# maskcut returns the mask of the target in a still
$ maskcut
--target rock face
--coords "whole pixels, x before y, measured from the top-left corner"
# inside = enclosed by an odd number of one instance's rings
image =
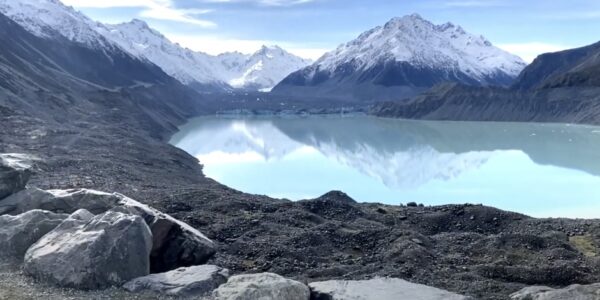
[[[30,169],[31,167],[29,160],[31,159],[27,155],[19,154],[0,154],[0,199],[2,199],[25,188],[25,186],[31,175]]]
[[[535,59],[520,75],[512,88],[523,90],[543,88],[549,88],[575,86],[600,86],[600,76],[598,70],[600,67],[600,43],[596,43],[591,45],[579,48],[571,49],[559,52],[542,54]]]
[[[511,295],[511,299],[516,300],[596,300],[600,299],[600,283],[596,284],[588,285],[573,285],[563,289],[557,289],[541,286],[528,287]]]
[[[131,292],[139,292],[150,291],[166,295],[180,297],[193,297],[206,296],[221,285],[226,282],[229,276],[229,271],[220,267],[211,265],[203,265],[201,266],[186,267],[164,273],[153,274],[143,277],[137,278],[125,284],[124,288]]]
[[[150,231],[143,219],[137,216],[123,214],[119,212],[109,211],[101,215],[95,216],[84,210],[79,210],[29,248],[25,256],[25,262],[24,269],[26,273],[38,279],[45,280],[60,286],[84,289],[99,289],[122,284],[134,278],[148,275],[150,268],[149,256],[152,245],[152,239]]]
[[[134,214],[142,217],[150,228],[152,232],[152,238],[153,244],[151,258],[151,269],[153,273],[169,271],[181,267],[203,264],[216,252],[214,243],[200,232],[187,224],[159,211],[118,193],[107,193],[86,189],[64,190],[54,190],[44,191],[36,189],[27,189],[0,201],[0,214],[7,213],[16,214],[32,209],[42,209],[55,212],[66,213],[71,213],[79,209],[85,209],[94,214],[100,214],[116,207],[124,208],[126,213]]]
[[[287,279],[275,274],[269,273],[261,273],[259,274],[239,275],[231,277],[227,283],[222,285],[214,292],[213,296],[218,300],[252,300],[261,299],[284,300],[308,300],[310,296],[309,288],[305,285],[299,282]]]
[[[411,283],[400,279],[388,278],[374,278],[376,279],[357,281],[345,281],[337,280],[309,283],[312,293],[311,299],[320,300],[396,300],[400,299],[421,300],[466,300],[470,298],[443,290],[423,285]]]
[[[64,220],[69,216],[62,214],[56,214],[51,212],[39,210],[33,210],[20,215],[14,216],[5,215],[0,217],[0,256],[22,259],[28,248],[46,234],[58,226]]]

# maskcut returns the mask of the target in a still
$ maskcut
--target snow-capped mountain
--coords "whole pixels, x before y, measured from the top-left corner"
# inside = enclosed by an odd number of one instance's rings
[[[97,50],[125,52],[136,58],[150,62],[158,66],[166,73],[182,83],[193,87],[200,91],[225,90],[236,88],[254,90],[270,89],[287,75],[310,64],[311,62],[293,55],[278,47],[264,47],[254,54],[228,53],[216,56],[190,50],[170,41],[159,32],[149,27],[145,22],[138,20],[115,25],[103,24],[92,20],[83,14],[57,0],[0,0],[0,13],[4,14],[38,37],[51,38],[59,35]]]
[[[101,30],[103,34],[134,55],[142,57],[154,63],[160,67],[167,73],[187,85],[209,85],[241,89],[256,90],[270,89],[289,74],[310,64],[311,62],[295,56],[276,46],[268,47],[264,46],[254,54],[249,55],[236,52],[226,53],[216,56],[190,50],[170,41],[159,32],[150,28],[144,21],[134,20],[130,22],[114,25],[105,25],[106,30]]]
[[[494,46],[486,38],[465,32],[460,26],[450,23],[436,25],[415,14],[407,16],[393,19],[384,25],[370,30],[362,34],[356,39],[340,46],[335,50],[326,54],[312,65],[290,75],[276,87],[274,91],[291,91],[300,88],[304,91],[345,95],[350,93],[357,97],[377,100],[390,96],[394,98],[402,98],[400,94],[414,94],[441,82],[448,81],[480,86],[497,85],[505,86],[511,84],[526,64],[523,60]],[[393,92],[385,96],[385,88],[393,88]],[[365,95],[357,95],[356,91],[367,91]]]
[[[226,53],[216,56],[190,50],[170,41],[159,32],[149,27],[144,21],[134,20],[130,22],[114,25],[106,25],[100,31],[107,37],[134,55],[145,58],[162,68],[165,72],[187,85],[200,85],[204,87],[208,85],[241,89],[256,90],[270,89],[289,74],[310,64],[311,62],[291,54],[277,46],[268,47],[264,46],[254,54],[249,55],[236,52]]]
[[[105,38],[96,30],[103,25],[95,22],[71,7],[64,6],[59,0],[0,0],[0,12],[8,17],[38,37],[51,38],[56,35],[60,35],[72,41],[84,44],[91,47],[95,47],[114,48],[114,44]]]
[[[182,83],[187,85],[200,84],[207,86],[228,86],[223,79],[222,68],[220,63],[211,56],[207,54],[192,51],[171,42],[159,32],[150,28],[144,21],[138,20],[134,20],[130,22],[114,25],[105,25],[98,29],[100,33],[136,57],[144,58],[162,68],[165,72],[178,80]]]
[[[269,90],[272,88],[284,78],[291,73],[309,65],[312,61],[301,58],[290,53],[277,46],[270,47],[264,46],[253,54],[245,57],[242,70],[227,82],[232,86],[236,88],[254,89],[261,90]]]

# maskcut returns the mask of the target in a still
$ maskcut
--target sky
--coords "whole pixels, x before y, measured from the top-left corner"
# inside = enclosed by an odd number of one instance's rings
[[[356,38],[362,32],[385,23],[392,18],[417,13],[436,24],[451,22],[461,26],[468,32],[482,35],[499,47],[520,56],[530,63],[538,54],[583,46],[600,41],[600,1],[596,0],[345,0],[62,0],[65,4],[73,6],[93,19],[108,23],[127,22],[134,18],[143,20],[173,41],[193,50],[214,54],[230,51],[249,53],[256,51],[263,45],[278,45],[299,56],[314,59],[344,43]]]

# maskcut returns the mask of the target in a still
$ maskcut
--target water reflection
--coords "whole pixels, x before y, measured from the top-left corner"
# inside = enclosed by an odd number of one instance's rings
[[[235,188],[250,192],[294,199],[315,197],[331,189],[342,189],[361,201],[373,201],[393,203],[417,201],[429,204],[476,202],[541,216],[570,216],[595,217],[592,212],[584,211],[600,199],[600,131],[597,127],[556,124],[529,124],[507,123],[407,121],[361,117],[310,117],[305,118],[238,119],[200,118],[189,121],[173,139],[171,143],[198,157],[204,165],[206,174]]]

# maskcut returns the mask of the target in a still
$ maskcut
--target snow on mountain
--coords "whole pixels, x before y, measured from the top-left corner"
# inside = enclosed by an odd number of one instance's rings
[[[114,25],[105,25],[106,30],[100,29],[103,34],[131,53],[144,58],[154,63],[160,67],[168,74],[185,84],[193,84],[227,86],[238,89],[259,90],[271,89],[287,75],[310,64],[310,61],[295,56],[276,46],[270,47],[264,46],[254,54],[249,55],[236,52],[226,53],[216,56],[190,50],[170,41],[159,32],[149,27],[144,21],[134,20],[130,22]]]
[[[369,69],[379,62],[386,61],[408,62],[415,66],[420,66],[432,68],[441,68],[461,71],[484,83],[486,78],[500,72],[516,78],[526,65],[522,59],[494,46],[482,36],[478,36],[465,32],[462,27],[449,23],[441,25],[435,25],[416,14],[393,19],[381,27],[377,27],[362,34],[356,39],[340,46],[334,51],[327,54],[315,63],[322,69],[333,71],[338,65],[351,62],[360,70]]]
[[[166,73],[183,83],[203,90],[215,88],[219,90],[237,88],[255,90],[271,88],[287,75],[303,67],[307,66],[310,62],[293,55],[278,47],[265,47],[251,55],[233,52],[215,56],[193,51],[170,41],[159,32],[149,27],[145,22],[138,20],[115,25],[102,24],[94,21],[71,7],[66,6],[58,0],[0,0],[0,13],[4,14],[35,35],[45,38],[50,38],[60,35],[70,40],[84,44],[88,47],[111,51],[116,49],[124,51],[137,58],[146,60],[158,66]]]
[[[108,38],[133,55],[149,60],[161,68],[168,74],[187,85],[197,83],[205,85],[227,85],[222,78],[223,74],[218,73],[223,70],[220,64],[214,57],[207,54],[192,51],[170,41],[158,31],[152,29],[144,22],[140,20],[134,20],[130,22],[114,25],[105,25],[97,30]]]
[[[277,46],[270,47],[264,46],[261,49],[246,58],[245,65],[242,73],[229,80],[230,85],[237,88],[246,88],[264,90],[270,90],[286,76],[310,64],[310,60],[304,59],[289,53]]]
[[[95,22],[71,7],[64,6],[59,0],[0,0],[0,12],[10,18],[30,32],[39,37],[50,38],[57,35],[61,35],[69,40],[87,45],[91,47],[102,47],[110,49],[115,46],[103,37],[97,30],[102,24]]]
[[[456,82],[468,85],[481,86],[507,86],[511,84],[526,65],[523,60],[494,46],[483,37],[468,33],[459,26],[450,23],[436,25],[415,14],[393,19],[384,25],[365,32],[355,39],[326,54],[310,66],[293,73],[287,77],[274,88],[274,92],[335,97],[368,101],[397,100],[414,96],[438,84],[445,82]]]

